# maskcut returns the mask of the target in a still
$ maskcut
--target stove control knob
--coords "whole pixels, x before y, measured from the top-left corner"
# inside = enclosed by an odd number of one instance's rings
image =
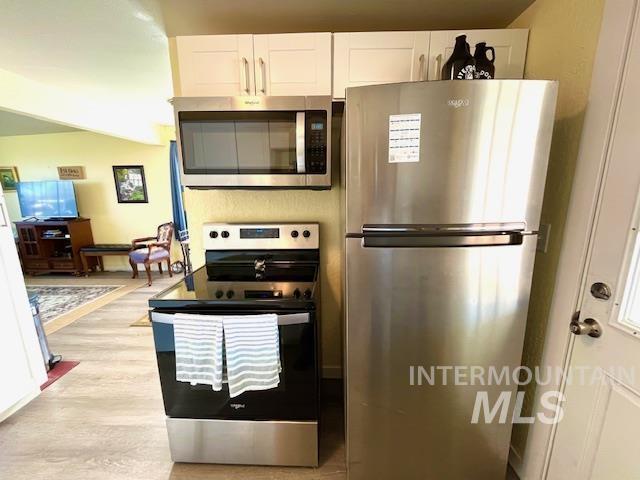
[[[229,299],[233,298],[234,294],[234,291],[232,290],[228,290],[226,294],[227,298]]]
[[[293,230],[291,233],[291,237],[296,238],[299,236],[299,232],[297,230]]]
[[[312,295],[312,291],[310,289],[306,289],[304,293],[304,298],[306,299],[310,299]]]
[[[293,297],[296,299],[299,299],[301,297],[301,293],[299,289],[297,288],[296,288],[293,293]]]
[[[224,238],[228,238],[230,234],[229,233],[229,232],[225,230],[226,231],[222,231],[221,236]]]
[[[306,230],[304,230],[303,233],[303,237],[305,238],[309,238],[311,235],[310,231]]]
[[[222,290],[217,290],[215,293],[215,297],[218,299],[222,298],[222,297],[224,293]]]
[[[209,233],[209,237],[213,239],[217,238],[218,236],[218,232],[216,231],[210,231]]]

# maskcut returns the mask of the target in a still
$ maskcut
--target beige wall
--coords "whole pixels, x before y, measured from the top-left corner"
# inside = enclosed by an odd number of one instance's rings
[[[163,146],[153,146],[88,132],[70,132],[64,133],[0,137],[0,166],[17,166],[21,181],[53,180],[58,179],[57,166],[84,166],[87,179],[74,181],[80,214],[90,219],[95,243],[129,243],[133,238],[153,235],[158,225],[172,220],[172,211],[170,189],[168,139]],[[112,165],[144,165],[149,204],[118,204],[112,170]],[[16,192],[6,192],[7,204],[11,220],[15,221],[21,218]],[[105,257],[106,269],[130,269],[127,258],[119,257]]]
[[[551,235],[548,251],[537,255],[536,260],[523,359],[524,364],[530,367],[538,365],[541,359],[548,315],[553,291],[564,226],[588,95],[603,8],[604,0],[538,0],[512,23],[509,28],[529,28],[530,32],[525,74],[528,79],[559,79],[559,97],[541,223],[551,225]],[[520,454],[524,451],[528,429],[527,425],[515,425],[512,441],[513,447]],[[530,413],[534,390],[533,385],[526,390],[525,411]]]

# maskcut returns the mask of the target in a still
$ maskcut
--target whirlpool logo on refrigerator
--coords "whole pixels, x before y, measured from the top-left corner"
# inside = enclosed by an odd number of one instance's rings
[[[471,104],[469,99],[450,99],[447,101],[447,105],[456,109],[463,107],[467,107]]]

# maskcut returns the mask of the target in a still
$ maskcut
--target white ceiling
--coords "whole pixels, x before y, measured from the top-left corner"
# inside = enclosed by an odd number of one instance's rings
[[[418,30],[488,28],[504,28],[535,0],[157,0],[161,10],[166,32],[169,37],[178,35],[228,33],[271,33],[317,31]]]
[[[155,2],[144,0],[0,0],[0,67],[29,79],[65,90],[119,108],[143,115],[156,123],[172,124],[170,105],[165,101],[172,96],[172,90],[167,38],[164,33]]]
[[[77,129],[67,126],[37,119],[27,116],[2,110],[0,110],[0,136],[28,135],[33,134],[58,133],[76,131]]]

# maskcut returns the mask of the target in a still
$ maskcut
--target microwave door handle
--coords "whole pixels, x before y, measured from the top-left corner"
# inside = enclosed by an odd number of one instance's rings
[[[305,173],[305,122],[305,112],[296,112],[296,158],[297,174]]]

